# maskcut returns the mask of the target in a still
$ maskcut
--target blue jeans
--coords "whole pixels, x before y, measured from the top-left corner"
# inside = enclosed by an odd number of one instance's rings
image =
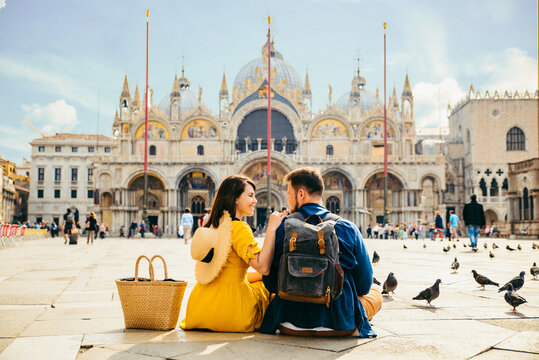
[[[467,225],[467,229],[470,240],[471,246],[473,247],[477,247],[477,242],[480,231],[480,226],[476,225]]]

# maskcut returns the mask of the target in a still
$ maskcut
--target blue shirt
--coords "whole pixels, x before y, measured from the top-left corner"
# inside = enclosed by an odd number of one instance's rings
[[[280,323],[289,322],[297,327],[304,328],[326,327],[337,330],[351,330],[357,328],[361,337],[375,337],[376,335],[372,329],[358,297],[369,293],[372,284],[373,274],[371,263],[364,241],[356,226],[348,220],[340,219],[335,226],[335,231],[339,241],[339,260],[344,272],[344,280],[342,294],[330,304],[329,309],[323,304],[302,303],[281,299],[277,294],[270,303],[267,309],[259,332],[272,334],[276,331]],[[276,231],[275,252],[269,275],[263,277],[264,284],[270,293],[277,293],[278,275],[279,265],[283,251],[283,246],[285,235],[284,226],[286,218]],[[303,205],[299,210],[306,219],[309,215],[316,214],[323,218],[330,212],[320,204],[309,203]]]
[[[458,227],[459,219],[459,218],[456,214],[452,214],[449,218],[449,220],[451,224],[452,227]]]
[[[181,225],[186,226],[193,226],[194,221],[191,213],[184,213],[181,218]]]

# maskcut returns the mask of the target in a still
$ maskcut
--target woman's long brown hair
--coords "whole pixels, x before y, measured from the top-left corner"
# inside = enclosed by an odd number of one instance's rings
[[[212,207],[209,220],[205,225],[206,228],[212,226],[216,229],[219,225],[219,221],[225,210],[229,212],[231,218],[234,218],[236,214],[236,201],[245,190],[245,189],[248,184],[252,186],[255,191],[257,186],[247,177],[242,175],[231,175],[224,179],[220,185]]]

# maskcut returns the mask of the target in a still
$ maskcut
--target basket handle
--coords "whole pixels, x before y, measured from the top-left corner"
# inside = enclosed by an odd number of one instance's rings
[[[143,255],[142,255],[140,256],[139,256],[136,262],[135,271],[135,281],[138,281],[138,269],[140,261],[140,260],[144,258],[145,259],[148,261],[149,265],[150,280],[153,281],[154,281],[154,273],[153,266],[150,260],[147,256]]]
[[[168,278],[168,274],[167,267],[166,263],[164,259],[161,255],[154,255],[151,259],[152,265],[155,258],[157,258],[161,259],[164,267],[164,279],[166,279]]]

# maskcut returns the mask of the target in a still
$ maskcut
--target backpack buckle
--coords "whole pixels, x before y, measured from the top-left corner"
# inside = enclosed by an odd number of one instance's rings
[[[289,251],[292,252],[296,250],[296,240],[298,235],[295,231],[292,235],[292,236],[289,243]]]
[[[325,245],[324,236],[324,232],[323,230],[319,230],[317,233],[319,238],[318,243],[320,255],[324,255],[325,253]]]
[[[328,286],[325,293],[325,304],[328,309],[329,307],[330,300],[331,294],[330,296],[331,291],[329,286]]]

